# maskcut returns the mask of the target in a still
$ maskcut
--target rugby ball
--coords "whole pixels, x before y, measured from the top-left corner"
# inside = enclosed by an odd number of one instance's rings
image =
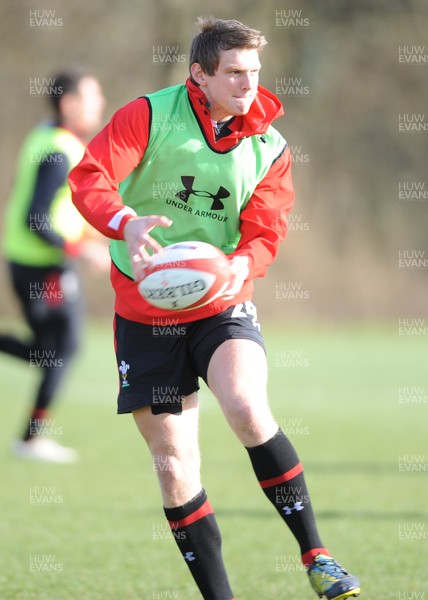
[[[138,289],[143,298],[152,305],[165,310],[190,310],[198,308],[211,302],[222,294],[228,286],[231,278],[228,259],[222,251],[214,246],[205,242],[195,241],[185,241],[167,246],[155,254],[149,264],[144,270],[144,279],[138,283]]]

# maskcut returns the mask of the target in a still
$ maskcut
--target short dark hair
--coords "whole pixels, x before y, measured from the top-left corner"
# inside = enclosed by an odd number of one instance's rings
[[[218,67],[220,60],[220,52],[235,48],[254,49],[260,52],[267,42],[264,36],[257,30],[251,28],[236,20],[223,20],[212,17],[199,17],[197,23],[200,28],[200,33],[194,36],[191,44],[190,53],[189,67],[195,63],[199,63],[203,71],[210,76],[214,75]]]
[[[93,77],[93,76],[89,69],[82,67],[70,67],[70,68],[59,71],[51,77],[53,84],[48,94],[48,98],[57,116],[60,116],[60,102],[64,94],[76,92],[79,84],[81,80],[87,77]]]

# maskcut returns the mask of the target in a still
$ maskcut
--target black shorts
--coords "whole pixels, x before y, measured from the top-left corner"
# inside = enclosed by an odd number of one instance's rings
[[[14,290],[20,302],[25,317],[34,334],[34,347],[45,352],[54,350],[63,357],[76,351],[79,345],[83,311],[81,285],[78,275],[71,264],[56,265],[45,267],[28,266],[10,262],[9,268]]]
[[[255,306],[249,301],[242,304],[238,304],[215,316],[193,322],[176,324],[173,317],[155,320],[152,326],[128,320],[116,314],[115,319],[115,346],[119,377],[118,414],[128,413],[145,406],[151,406],[153,414],[169,413],[180,414],[182,409],[182,397],[199,390],[199,376],[207,383],[207,373],[209,362],[216,348],[228,339],[251,339],[264,348]]]

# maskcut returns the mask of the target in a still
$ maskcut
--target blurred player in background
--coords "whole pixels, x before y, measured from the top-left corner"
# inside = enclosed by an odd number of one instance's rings
[[[291,159],[287,142],[270,124],[284,113],[280,102],[271,92],[258,85],[260,65],[259,54],[266,41],[261,34],[237,21],[200,19],[201,32],[193,40],[190,55],[190,76],[187,82],[137,99],[118,111],[89,145],[82,162],[69,174],[74,203],[90,223],[111,239],[112,266],[111,277],[116,294],[115,340],[120,382],[118,413],[131,412],[151,451],[160,482],[165,512],[180,550],[205,600],[230,600],[234,597],[222,558],[220,533],[212,507],[201,484],[198,439],[198,376],[204,379],[217,399],[230,426],[247,451],[259,484],[295,537],[313,589],[318,595],[337,600],[359,594],[359,583],[332,558],[319,536],[301,464],[293,447],[272,416],[267,399],[267,362],[255,306],[251,301],[254,278],[264,275],[287,231],[286,216],[295,201],[290,173]],[[191,311],[165,311],[149,305],[138,293],[136,282],[144,278],[144,264],[150,261],[150,254],[170,243],[194,239],[216,245],[228,255],[234,276],[224,296]],[[172,323],[181,325],[179,335],[155,336],[154,325]],[[257,598],[265,597],[260,589]]]
[[[107,248],[100,235],[85,222],[72,203],[67,177],[70,171],[82,158],[85,144],[100,127],[105,101],[99,82],[87,70],[72,68],[56,74],[48,97],[55,115],[51,121],[42,122],[28,136],[23,144],[13,188],[5,216],[3,251],[8,262],[13,288],[32,334],[27,342],[10,335],[0,335],[0,351],[21,359],[39,371],[41,380],[37,387],[30,416],[21,438],[13,447],[14,452],[22,458],[65,463],[74,461],[78,456],[75,451],[46,436],[53,429],[50,409],[79,344],[82,311],[81,284],[75,267],[76,259],[83,256],[96,269],[105,269],[109,261]]]

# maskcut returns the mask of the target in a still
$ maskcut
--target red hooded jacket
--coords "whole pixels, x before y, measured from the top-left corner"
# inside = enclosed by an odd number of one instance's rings
[[[240,239],[237,249],[229,258],[240,255],[247,256],[249,260],[249,275],[240,292],[231,300],[218,299],[207,305],[189,312],[167,311],[151,306],[139,294],[136,283],[123,274],[112,263],[111,280],[116,293],[115,309],[118,314],[129,320],[152,324],[154,319],[173,319],[177,323],[197,320],[217,314],[230,306],[252,299],[253,278],[263,276],[276,255],[287,230],[287,216],[294,202],[294,193],[291,179],[291,158],[288,145],[284,152],[272,165],[265,177],[257,186],[252,196],[241,213]],[[89,223],[109,238],[123,240],[124,225],[136,214],[133,210],[125,206],[118,191],[119,185],[140,163],[148,144],[150,132],[150,111],[147,99],[143,97],[131,102],[116,112],[109,123],[89,144],[82,160],[70,173],[69,180],[74,204]],[[272,93],[260,86],[247,115],[235,117],[228,126],[232,132],[216,141],[206,97],[198,86],[188,79],[186,83],[190,101],[211,144],[221,151],[227,150],[237,144],[241,138],[266,132],[273,120],[283,115],[281,103]]]

